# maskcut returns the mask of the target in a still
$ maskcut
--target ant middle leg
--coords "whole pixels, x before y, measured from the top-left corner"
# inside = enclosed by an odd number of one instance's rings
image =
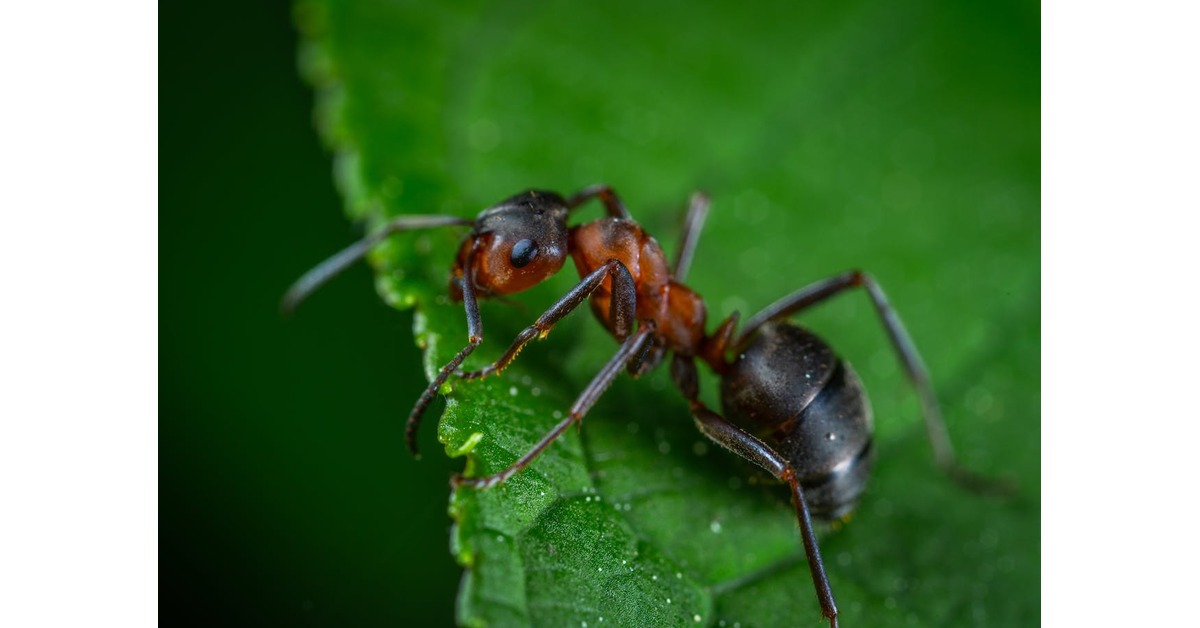
[[[573,424],[579,423],[600,397],[608,388],[627,363],[639,358],[647,342],[651,338],[655,327],[653,321],[644,321],[639,326],[638,330],[624,341],[618,350],[580,394],[572,406],[567,417],[554,427],[524,455],[509,467],[495,474],[478,478],[467,478],[457,475],[452,480],[453,486],[469,486],[479,489],[488,488],[503,482],[527,466]]]
[[[672,379],[687,401],[698,429],[712,441],[762,468],[779,480],[789,486],[816,594],[824,616],[830,621],[831,628],[837,628],[837,609],[824,567],[808,507],[802,488],[791,465],[771,447],[756,437],[738,427],[707,407],[698,397],[698,378],[693,357],[675,354],[671,369]]]
[[[707,216],[711,203],[710,197],[701,192],[695,192],[690,199],[688,211],[684,220],[679,247],[677,251],[672,273],[674,280],[681,283],[685,282],[694,254],[699,235]]]
[[[585,277],[565,295],[556,302],[530,326],[521,331],[507,351],[495,362],[478,370],[458,373],[463,379],[478,379],[500,372],[512,362],[528,342],[536,338],[544,338],[556,323],[572,311],[590,296],[606,277],[612,276],[612,296],[610,308],[610,317],[614,324],[613,335],[620,341],[626,340],[633,328],[636,305],[636,290],[633,278],[624,264],[615,259],[611,259]]]
[[[1012,490],[1007,484],[973,473],[959,462],[946,428],[928,371],[912,340],[882,289],[872,276],[859,270],[853,270],[816,282],[782,298],[751,317],[734,344],[735,350],[740,349],[757,329],[766,322],[785,318],[847,290],[859,287],[865,288],[903,368],[921,403],[927,435],[933,449],[935,460],[940,469],[958,483],[972,490],[981,492],[1008,493]]]

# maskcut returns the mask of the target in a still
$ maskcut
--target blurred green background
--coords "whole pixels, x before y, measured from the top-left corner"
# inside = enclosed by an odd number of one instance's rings
[[[1038,5],[917,2],[903,8],[867,1],[840,5],[692,11],[671,3],[667,23],[650,6],[621,16],[560,2],[506,9],[388,9],[410,32],[388,41],[392,53],[421,60],[432,44],[452,54],[428,61],[429,74],[446,76],[443,113],[421,133],[436,140],[423,168],[451,180],[461,215],[529,185],[568,189],[602,179],[617,186],[632,209],[669,247],[678,208],[693,188],[706,188],[717,201],[692,276],[718,317],[738,308],[745,313],[808,281],[857,265],[877,273],[934,371],[957,444],[977,468],[1017,476],[1026,500],[1004,513],[1020,527],[983,531],[976,552],[1011,554],[995,568],[1037,573],[1038,410]],[[162,616],[174,622],[345,625],[450,625],[459,571],[448,553],[447,478],[458,464],[445,459],[426,429],[419,463],[402,451],[402,418],[425,381],[411,336],[411,315],[382,305],[363,266],[328,286],[290,321],[277,316],[278,295],[300,273],[356,236],[333,186],[331,161],[312,128],[313,95],[296,72],[297,36],[288,4],[208,3],[200,7],[160,6],[160,251],[161,277],[160,557]],[[905,419],[880,423],[880,472],[861,520],[833,542],[848,545],[898,507],[909,477],[881,468],[928,469],[928,455],[912,405],[863,298],[815,313],[812,324],[857,364],[883,417],[903,408]],[[850,577],[878,598],[892,595],[887,565],[858,563]],[[567,329],[602,354],[609,346],[586,322]],[[652,382],[617,385],[615,396],[661,395]],[[1000,625],[988,609],[955,609],[978,625]],[[656,77],[666,72],[676,80],[691,89],[660,93]],[[1039,602],[1027,599],[1003,616],[1030,619]],[[912,507],[962,499],[949,490]],[[506,148],[506,133],[521,135],[520,151]],[[374,175],[408,177],[377,162]],[[423,158],[398,146],[399,164]],[[367,56],[360,67],[394,67]],[[784,246],[756,246],[784,234]]]
[[[163,623],[297,625],[451,624],[459,570],[448,553],[447,482],[452,464],[439,454],[415,463],[403,449],[399,421],[423,386],[419,355],[411,339],[411,314],[388,309],[375,294],[365,265],[331,285],[291,320],[281,319],[276,308],[283,290],[302,272],[358,235],[339,210],[343,205],[333,189],[330,156],[321,148],[312,124],[313,96],[296,71],[297,38],[288,4],[219,2],[196,5],[170,3],[160,6],[160,261],[162,273],[160,309],[160,559]]]

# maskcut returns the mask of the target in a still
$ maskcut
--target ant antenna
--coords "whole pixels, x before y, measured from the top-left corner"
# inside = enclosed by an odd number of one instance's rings
[[[282,314],[289,315],[313,292],[346,269],[355,262],[365,256],[370,249],[391,235],[402,231],[449,226],[464,226],[473,224],[472,220],[452,216],[432,215],[405,215],[393,219],[378,231],[363,238],[340,251],[307,272],[294,282],[288,289],[281,300],[280,309]]]

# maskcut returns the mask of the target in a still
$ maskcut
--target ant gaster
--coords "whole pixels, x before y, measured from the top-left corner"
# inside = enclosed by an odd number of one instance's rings
[[[416,455],[416,432],[423,414],[450,375],[472,380],[502,371],[532,339],[546,336],[555,324],[584,301],[621,346],[577,398],[566,417],[511,466],[489,477],[454,477],[453,484],[481,489],[497,485],[521,470],[572,425],[581,420],[623,368],[635,377],[658,366],[671,353],[671,378],[688,403],[697,427],[711,440],[756,464],[789,487],[822,614],[836,628],[838,613],[823,565],[810,517],[835,520],[852,510],[865,486],[873,460],[871,411],[863,386],[853,369],[816,335],[785,320],[793,314],[852,288],[864,287],[922,404],[926,430],[939,466],[955,480],[977,490],[996,486],[958,465],[926,369],[904,327],[874,278],[860,271],[850,271],[813,284],[788,295],[751,317],[736,338],[737,312],[722,322],[710,336],[706,332],[706,307],[700,296],[683,284],[710,201],[702,193],[692,196],[677,257],[672,266],[657,241],[638,226],[610,186],[591,186],[566,199],[554,192],[527,190],[481,212],[474,221],[445,216],[402,216],[308,272],[285,295],[282,308],[289,312],[310,293],[391,234],[405,230],[456,225],[473,225],[459,247],[450,282],[451,297],[465,304],[469,342],[438,373],[418,399],[407,420],[406,436],[409,449]],[[465,373],[459,366],[484,340],[477,298],[505,295],[528,289],[558,272],[570,254],[582,280],[520,334],[495,363]],[[702,361],[720,377],[724,416],[710,409],[699,398],[696,360]],[[608,216],[568,228],[568,215],[593,197],[601,202]]]

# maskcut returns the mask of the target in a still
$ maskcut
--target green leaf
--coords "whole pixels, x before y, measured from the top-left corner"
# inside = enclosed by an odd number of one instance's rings
[[[1018,480],[1020,497],[998,501],[963,491],[934,470],[916,405],[864,295],[847,296],[801,317],[857,366],[874,400],[877,430],[877,471],[851,523],[824,531],[821,545],[844,625],[1028,625],[1038,621],[1040,603],[1039,380],[1040,375],[1038,6],[870,2],[801,7],[782,2],[720,7],[682,3],[461,3],[310,2],[297,5],[297,20],[306,36],[300,64],[318,93],[317,123],[336,156],[336,173],[351,217],[375,225],[400,212],[468,215],[529,186],[569,192],[596,181],[614,184],[638,220],[672,252],[686,195],[702,187],[715,201],[689,282],[708,299],[710,322],[739,309],[746,316],[788,291],[847,268],[864,267],[881,281],[930,365],[960,455],[977,470]],[[468,569],[459,596],[459,621],[469,625],[822,625],[787,492],[700,436],[664,372],[637,381],[620,378],[586,419],[521,473],[494,490],[456,490],[451,502],[453,555]],[[468,474],[494,473],[510,465],[553,425],[617,346],[582,307],[496,379],[451,384],[437,432],[448,453],[466,455]],[[372,254],[381,295],[393,305],[417,307],[416,333],[430,378],[467,340],[462,308],[444,295],[459,232],[444,230],[395,236]],[[569,271],[515,299],[525,307],[493,302],[482,306],[486,341],[467,367],[494,361],[514,335],[578,279]],[[709,377],[705,399],[719,408]]]

